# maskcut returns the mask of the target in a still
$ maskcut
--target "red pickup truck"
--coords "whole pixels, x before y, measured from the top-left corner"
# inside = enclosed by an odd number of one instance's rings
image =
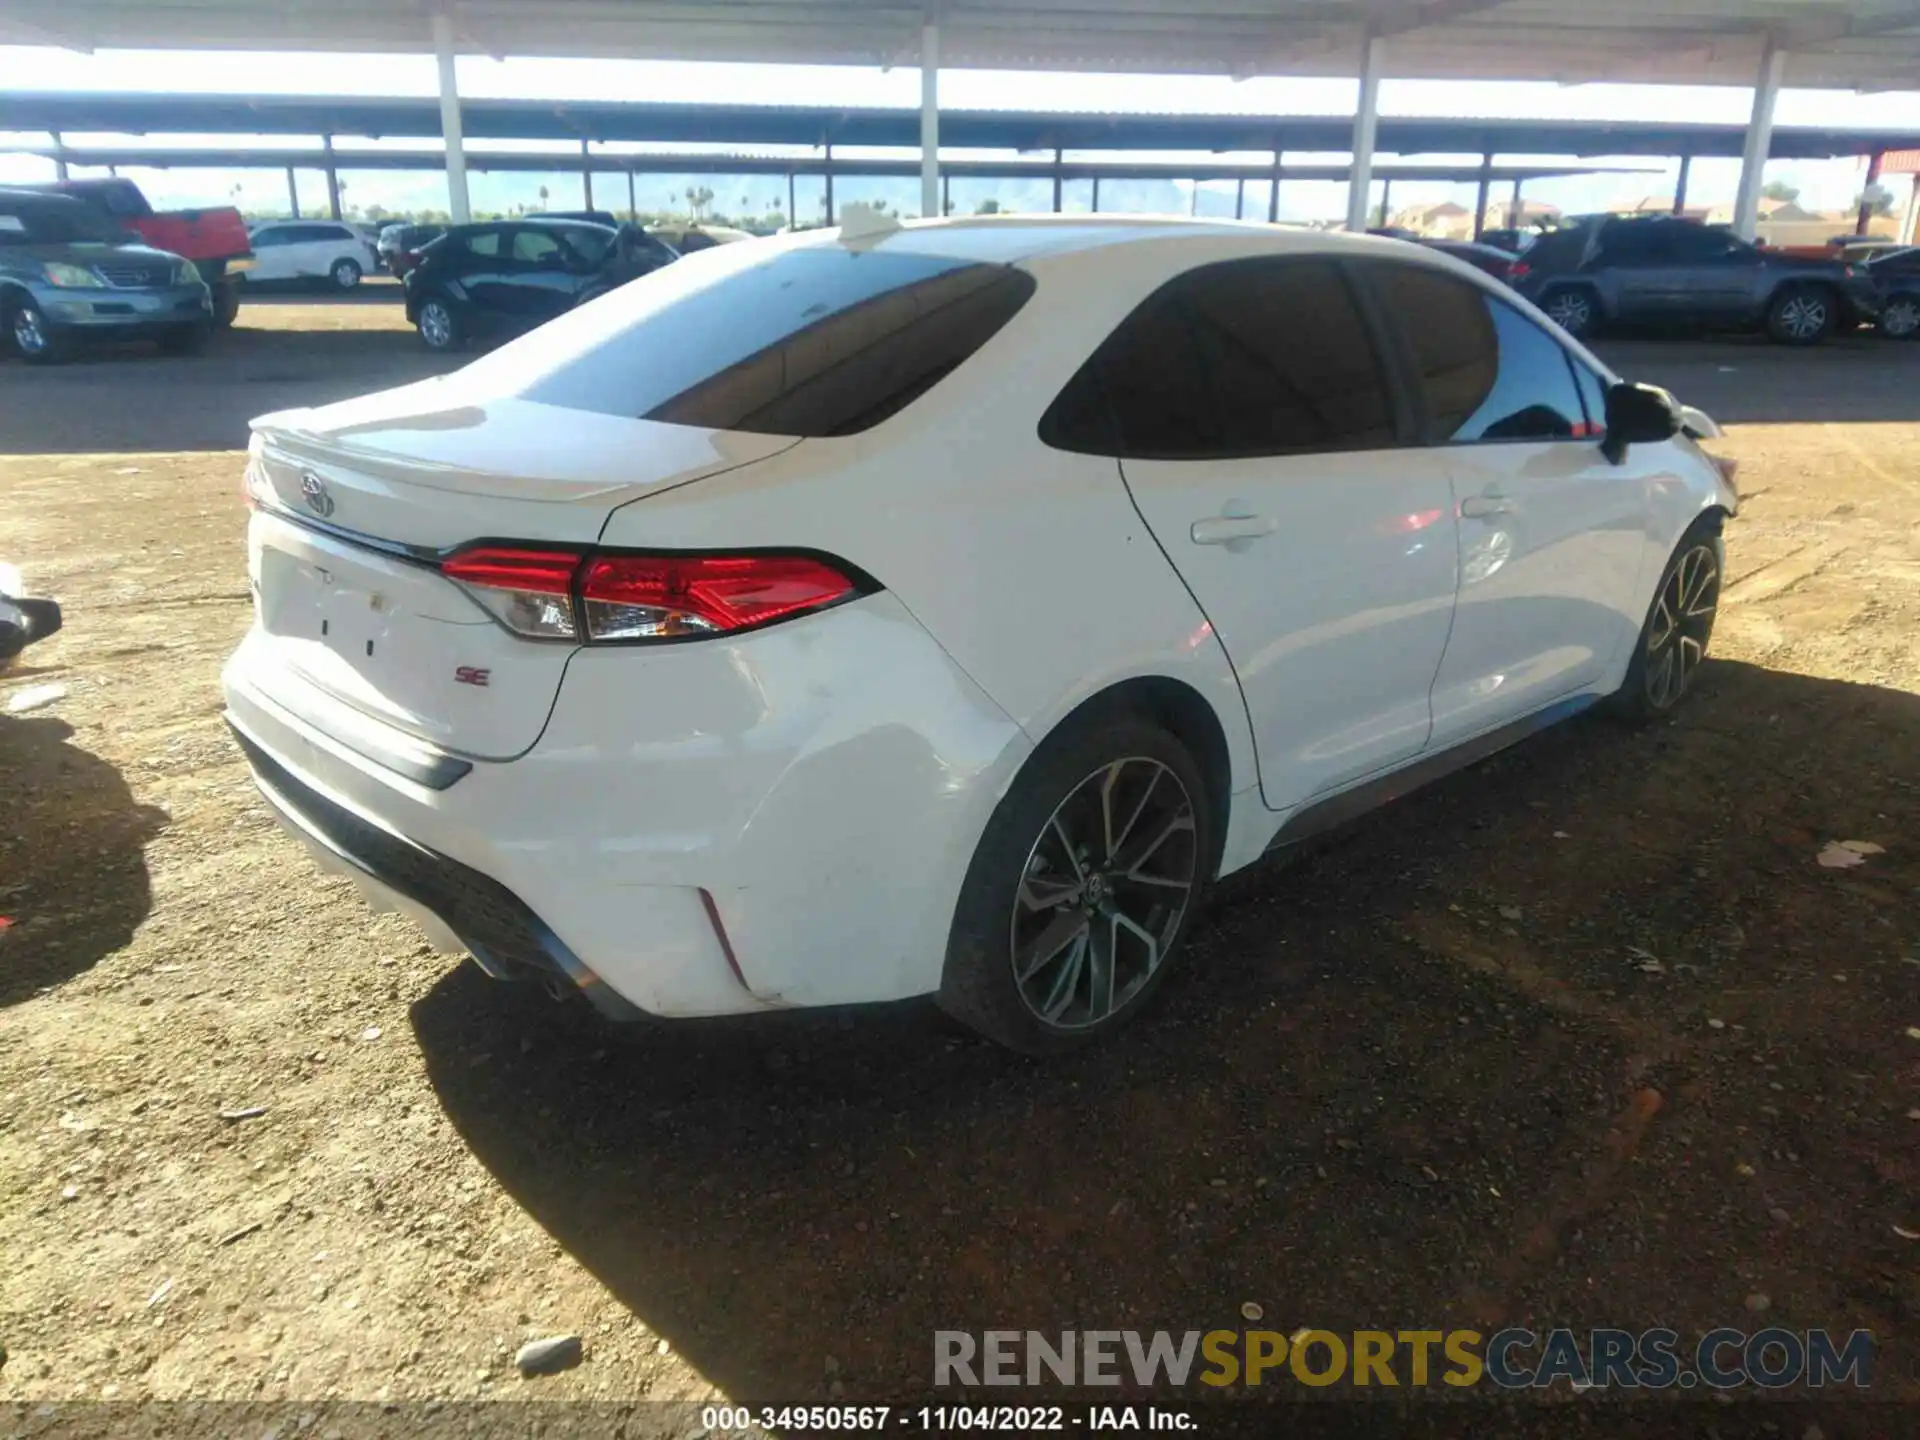
[[[216,324],[231,326],[239,308],[241,283],[238,274],[251,265],[251,246],[244,219],[237,209],[227,206],[156,213],[135,183],[123,178],[69,180],[15,187],[68,195],[111,217],[154,247],[193,261],[212,292]]]

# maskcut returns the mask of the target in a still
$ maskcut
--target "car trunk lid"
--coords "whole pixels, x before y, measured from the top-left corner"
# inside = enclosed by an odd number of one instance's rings
[[[613,510],[642,496],[769,457],[798,443],[789,437],[739,434],[568,410],[511,398],[475,398],[450,385],[429,383],[316,410],[284,412],[257,420],[247,483],[256,507],[248,546],[260,628],[275,664],[263,686],[270,698],[283,685],[301,713],[315,713],[304,692],[316,688],[333,701],[450,752],[483,759],[511,759],[538,740],[575,642],[525,639],[507,630],[438,568],[445,555],[482,539],[556,548],[590,547]]]

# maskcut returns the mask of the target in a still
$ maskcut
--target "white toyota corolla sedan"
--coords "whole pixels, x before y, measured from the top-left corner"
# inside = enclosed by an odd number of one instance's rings
[[[1696,440],[1712,423],[1659,391],[1624,384],[1517,296],[1460,263],[1402,242],[1247,225],[1120,218],[966,220],[811,233],[706,250],[623,288],[441,379],[256,421],[246,478],[255,623],[224,673],[229,717],[267,800],[323,861],[497,977],[532,977],[614,1015],[695,1016],[925,995],[998,1042],[1042,1053],[1105,1034],[1140,1009],[1169,970],[1209,880],[1598,702],[1643,719],[1679,704],[1709,641],[1734,490]]]

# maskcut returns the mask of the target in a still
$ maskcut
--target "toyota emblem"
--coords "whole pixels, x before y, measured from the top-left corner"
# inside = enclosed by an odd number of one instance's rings
[[[312,471],[303,471],[300,478],[302,496],[308,507],[318,515],[324,518],[332,515],[335,507],[334,501],[324,481]]]

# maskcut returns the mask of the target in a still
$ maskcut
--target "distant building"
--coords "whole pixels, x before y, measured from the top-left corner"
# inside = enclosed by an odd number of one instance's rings
[[[1429,238],[1462,239],[1472,238],[1472,211],[1449,200],[1438,203],[1410,206],[1395,213],[1387,223],[1392,226],[1405,229]]]

